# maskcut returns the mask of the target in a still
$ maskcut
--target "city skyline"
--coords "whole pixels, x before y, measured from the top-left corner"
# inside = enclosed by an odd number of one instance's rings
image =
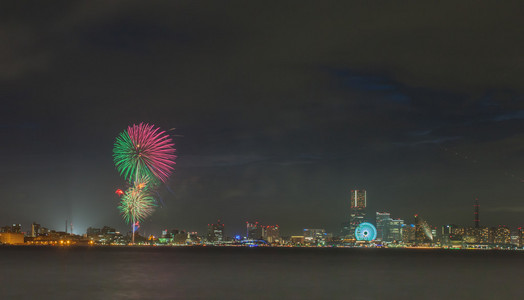
[[[328,228],[328,231],[336,236],[342,236],[353,235],[357,226],[363,222],[370,222],[376,226],[378,231],[378,238],[381,238],[383,234],[379,224],[379,217],[391,220],[393,222],[401,221],[398,225],[407,225],[417,223],[417,214],[409,216],[392,215],[389,210],[385,210],[370,212],[367,208],[367,191],[363,189],[361,190],[352,189],[349,194],[349,200],[347,212],[347,218],[341,222],[339,228],[332,229],[325,226],[311,226],[305,225],[301,228],[320,228],[324,229]],[[472,220],[469,222],[452,221],[440,224],[430,223],[435,228],[452,224],[455,226],[479,228],[502,226],[507,226],[513,229],[524,227],[520,224],[514,225],[508,225],[507,223],[495,224],[490,224],[482,223],[479,214],[480,206],[478,198],[475,198],[472,207]],[[58,231],[82,235],[90,228],[96,227],[109,226],[116,228],[122,228],[121,232],[126,233],[130,228],[125,229],[125,225],[116,226],[113,224],[95,224],[89,225],[83,232],[82,229],[73,232],[73,221],[66,219],[62,229],[58,228],[46,228],[46,230]],[[156,228],[161,228],[160,231],[175,229],[190,232],[200,232],[202,236],[206,236],[206,230],[216,225],[208,223],[207,226],[202,224],[196,228],[187,228],[182,225],[177,227],[169,228],[157,225],[153,228],[147,226],[140,231],[146,232],[146,235],[159,231]],[[243,221],[236,222],[228,232],[224,232],[224,223],[220,230],[224,235],[228,233],[230,237],[237,235],[242,235],[242,223],[247,218],[236,218]],[[268,222],[256,218],[245,222],[248,226],[249,233],[249,226],[263,226],[260,224]],[[285,228],[283,232],[287,235],[292,235],[298,231],[292,232]],[[29,225],[24,228],[31,228],[32,233],[34,224],[41,225],[34,221]],[[20,222],[13,222],[13,226],[21,226]],[[431,216],[424,215],[424,220],[431,219]],[[217,217],[217,224],[220,225],[222,219]],[[361,208],[358,212],[354,208]],[[27,230],[22,232],[31,232]],[[11,224],[9,222],[4,225]],[[249,236],[248,232],[245,236]]]
[[[331,5],[283,4],[278,9],[245,2],[229,8],[219,4],[161,3],[145,8],[131,0],[108,5],[83,1],[67,3],[6,4],[1,21],[7,48],[0,53],[2,93],[0,162],[2,166],[0,221],[28,223],[36,221],[58,229],[69,218],[80,231],[91,225],[113,224],[124,229],[117,207],[116,189],[122,188],[122,180],[112,162],[112,148],[116,136],[129,125],[146,122],[168,130],[176,145],[178,159],[173,175],[159,191],[160,206],[142,226],[154,230],[182,226],[195,229],[219,217],[228,223],[256,219],[296,231],[306,226],[327,228],[334,231],[345,220],[348,190],[366,188],[370,211],[388,210],[394,216],[427,215],[430,223],[441,224],[470,219],[471,199],[478,197],[482,204],[482,220],[487,224],[521,225],[524,195],[524,140],[523,61],[524,45],[520,30],[524,25],[518,4],[480,4],[473,0],[442,7],[416,1],[410,5],[350,2]]]

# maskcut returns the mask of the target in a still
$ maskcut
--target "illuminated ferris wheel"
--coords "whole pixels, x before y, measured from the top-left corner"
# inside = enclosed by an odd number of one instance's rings
[[[377,231],[375,227],[375,226],[370,223],[366,222],[359,224],[355,231],[355,234],[356,240],[361,241],[372,241],[376,239],[377,235]]]

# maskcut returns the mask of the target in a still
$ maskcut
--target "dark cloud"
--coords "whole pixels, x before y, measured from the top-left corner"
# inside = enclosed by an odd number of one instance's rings
[[[478,196],[486,207],[518,207],[523,186],[517,167],[522,160],[523,98],[522,82],[524,73],[521,2],[513,1],[480,3],[476,1],[427,3],[411,1],[401,3],[349,1],[342,4],[294,3],[209,3],[203,6],[193,1],[164,2],[116,1],[67,1],[27,5],[20,2],[1,5],[0,34],[5,45],[0,50],[2,117],[0,131],[5,141],[1,150],[3,203],[6,208],[0,214],[4,223],[17,221],[59,224],[72,213],[82,226],[111,224],[124,227],[116,212],[112,191],[123,184],[111,163],[111,149],[114,137],[129,124],[144,121],[175,129],[178,153],[177,174],[161,193],[164,205],[144,228],[177,227],[200,230],[219,216],[238,231],[245,218],[280,224],[288,234],[304,227],[325,227],[334,231],[347,217],[348,190],[355,187],[367,188],[372,209],[387,210],[404,219],[418,211],[434,223],[470,221],[472,198]],[[487,223],[519,223],[517,214],[484,216]],[[50,211],[39,217],[36,211]]]

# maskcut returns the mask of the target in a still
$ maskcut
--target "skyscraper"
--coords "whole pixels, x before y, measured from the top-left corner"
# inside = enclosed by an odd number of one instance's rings
[[[359,224],[365,221],[366,214],[367,200],[367,195],[366,190],[351,190],[350,212],[350,216],[349,237],[351,238],[355,238],[355,230]]]
[[[387,236],[384,236],[384,241],[392,242],[393,241],[400,241],[402,238],[402,230],[404,223],[405,222],[401,219],[390,219],[389,223],[388,230],[389,231]]]
[[[376,212],[376,222],[377,236],[377,240],[385,241],[389,234],[389,228],[391,217],[390,218],[390,213],[386,212]]]
[[[273,243],[279,240],[280,237],[279,232],[279,226],[277,225],[273,226],[261,226],[263,227],[262,234],[263,239],[269,243]]]
[[[246,222],[246,227],[247,231],[246,234],[248,239],[253,240],[258,240],[263,239],[263,226],[261,225],[257,222],[254,223],[250,222]]]
[[[208,241],[213,242],[220,242],[224,241],[224,224],[220,222],[222,220],[218,219],[216,224],[208,224]]]
[[[475,199],[474,208],[474,220],[475,228],[479,228],[480,227],[479,222],[480,222],[479,211],[479,207],[478,198]]]

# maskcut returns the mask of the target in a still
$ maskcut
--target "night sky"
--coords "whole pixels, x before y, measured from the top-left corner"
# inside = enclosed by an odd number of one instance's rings
[[[117,209],[118,199],[113,191],[126,185],[112,163],[112,148],[116,136],[130,124],[144,122],[155,124],[173,133],[178,155],[175,175],[161,190],[163,205],[142,226],[147,234],[175,228],[205,233],[207,224],[222,218],[229,236],[241,231],[247,220],[280,225],[282,234],[298,234],[304,228],[322,228],[337,233],[349,214],[349,190],[356,188],[367,189],[369,212],[386,211],[409,222],[416,212],[432,224],[473,224],[473,201],[479,197],[481,225],[523,226],[524,158],[524,23],[522,1],[441,1],[432,4],[421,1],[346,1],[342,4],[296,1],[257,2],[187,1],[72,1],[35,2],[14,1],[0,5],[0,62],[1,136],[0,225],[21,223],[26,231],[33,220],[51,229],[64,230],[64,220],[72,218],[76,233],[85,233],[86,227],[109,225],[126,232],[127,228]]]

